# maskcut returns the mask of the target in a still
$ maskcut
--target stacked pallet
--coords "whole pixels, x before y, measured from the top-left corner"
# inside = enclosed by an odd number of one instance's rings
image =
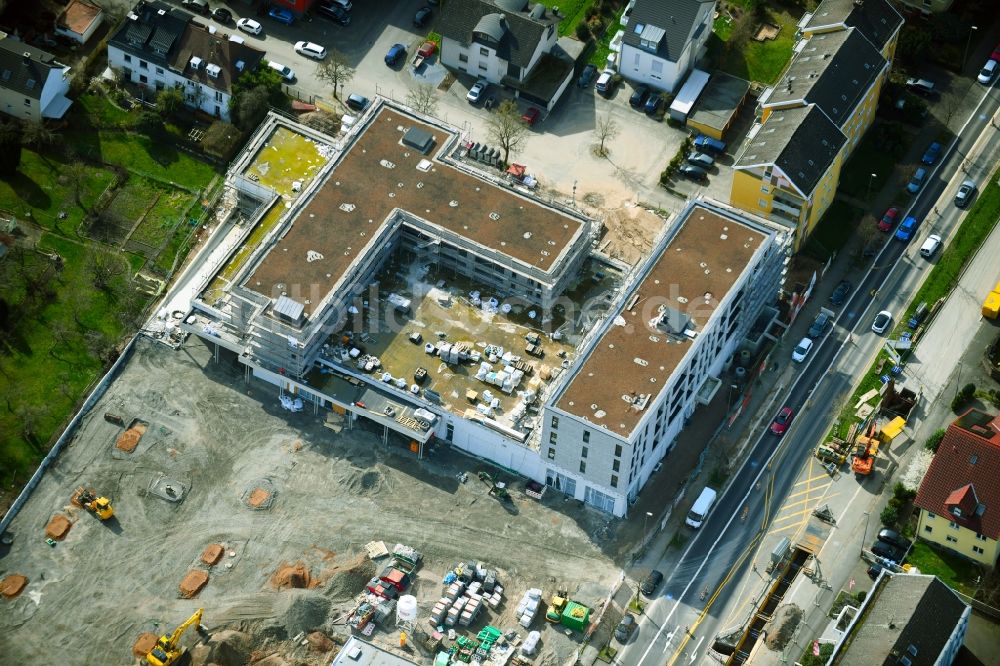
[[[528,628],[531,624],[538,610],[542,593],[541,589],[535,588],[527,590],[515,610],[515,616],[523,627]]]

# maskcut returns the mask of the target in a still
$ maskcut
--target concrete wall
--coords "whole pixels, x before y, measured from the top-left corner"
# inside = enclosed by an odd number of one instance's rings
[[[536,451],[485,426],[455,415],[448,415],[441,419],[436,429],[438,437],[447,441],[453,446],[474,456],[486,459],[504,468],[511,470],[528,478],[543,483],[545,479],[545,467]],[[449,441],[447,433],[449,424],[453,426],[453,432]]]

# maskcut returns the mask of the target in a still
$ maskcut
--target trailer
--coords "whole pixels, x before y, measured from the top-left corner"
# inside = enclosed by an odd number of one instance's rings
[[[426,41],[416,52],[411,62],[413,69],[416,70],[422,66],[426,60],[434,55],[437,49],[437,45],[431,41]]]

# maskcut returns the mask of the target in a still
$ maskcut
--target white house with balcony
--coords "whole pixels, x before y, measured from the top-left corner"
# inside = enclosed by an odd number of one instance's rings
[[[620,54],[619,69],[622,76],[631,81],[648,85],[659,90],[672,93],[688,74],[702,53],[712,29],[712,21],[716,6],[716,0],[635,0],[626,27]]]

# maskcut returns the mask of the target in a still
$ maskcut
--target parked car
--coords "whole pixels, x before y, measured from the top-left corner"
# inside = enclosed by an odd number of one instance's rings
[[[644,84],[640,84],[634,89],[632,94],[629,99],[629,105],[634,109],[639,109],[643,107],[650,95],[650,88]]]
[[[600,74],[595,84],[595,90],[603,96],[606,97],[610,97],[613,93],[616,86],[615,71],[610,69],[605,69]]]
[[[643,581],[641,584],[640,589],[643,594],[647,596],[651,596],[663,580],[663,574],[657,570],[652,570],[649,574]]]
[[[419,9],[414,15],[413,22],[414,27],[420,28],[424,27],[429,20],[433,12],[432,7],[426,6]]]
[[[895,239],[903,241],[909,241],[911,238],[916,228],[917,221],[915,216],[907,216],[897,230],[895,234]]]
[[[782,435],[786,432],[794,417],[794,410],[788,406],[784,406],[775,417],[770,427],[771,432],[776,435]]]
[[[221,23],[227,24],[232,21],[232,13],[228,9],[221,7],[217,7],[212,13],[212,18]]]
[[[900,211],[899,207],[890,207],[885,213],[878,223],[878,228],[880,231],[887,232],[893,228],[897,222]]]
[[[581,88],[585,88],[589,87],[597,75],[597,70],[596,66],[592,64],[588,64],[583,70],[578,78],[577,85]]]
[[[268,16],[286,25],[292,25],[294,22],[294,16],[292,12],[286,8],[273,6],[268,10]]]
[[[346,100],[346,105],[351,109],[358,112],[364,111],[369,106],[369,99],[357,93],[351,93]]]
[[[925,258],[929,258],[933,256],[942,244],[942,239],[940,235],[934,234],[927,237],[920,249],[920,254]]]
[[[846,300],[853,288],[853,286],[851,282],[847,280],[842,280],[837,286],[830,296],[830,300],[833,305],[838,306],[842,305]]]
[[[905,554],[905,551],[890,544],[876,540],[871,547],[871,551],[878,556],[892,561],[897,563],[901,562]]]
[[[714,166],[714,158],[706,153],[695,152],[688,154],[687,161],[689,163],[701,167],[707,170]]]
[[[925,167],[918,167],[907,184],[906,189],[910,194],[916,194],[923,186],[926,179],[927,171]]]
[[[884,542],[901,549],[905,551],[911,546],[911,541],[902,536],[894,530],[886,529],[882,529],[877,535],[877,540]]]
[[[825,312],[820,312],[816,317],[808,330],[807,335],[811,338],[818,338],[823,334],[830,323],[830,316]]]
[[[262,25],[255,20],[247,18],[242,18],[237,21],[237,29],[246,33],[253,35],[260,35],[262,31]]]
[[[875,316],[871,329],[875,333],[880,335],[885,333],[888,329],[892,321],[892,313],[887,310],[882,310]]]
[[[399,43],[395,43],[388,50],[384,58],[385,64],[388,66],[395,66],[406,54],[406,49],[404,45]]]
[[[296,80],[296,76],[293,70],[287,66],[274,61],[269,61],[268,66],[274,70],[287,82],[291,83]]]
[[[198,14],[207,16],[211,14],[210,6],[206,0],[182,0],[181,6],[185,9],[194,12]]]
[[[907,79],[905,84],[908,89],[914,92],[924,95],[933,95],[935,92],[935,84],[931,81],[925,79],[913,78]]]
[[[707,180],[708,173],[703,167],[687,164],[679,167],[678,172],[680,175],[691,180],[698,181],[703,181]]]
[[[351,17],[348,11],[337,5],[323,5],[321,4],[316,6],[316,11],[322,16],[332,20],[343,26],[348,26],[351,22]]]
[[[974,181],[970,179],[966,179],[961,184],[957,192],[954,200],[956,207],[963,209],[969,205],[974,197],[976,189],[976,185]]]
[[[938,142],[932,142],[922,157],[921,162],[924,164],[932,166],[938,160],[943,146]]]
[[[635,617],[630,613],[625,613],[622,619],[615,629],[614,634],[615,639],[622,643],[627,643],[637,626]]]
[[[991,84],[996,74],[1000,62],[991,58],[991,59],[987,61],[977,76],[977,80],[982,84],[987,85]]]
[[[324,60],[327,56],[327,50],[322,46],[318,44],[306,41],[300,41],[295,43],[294,50],[301,55],[318,60]]]
[[[335,6],[339,7],[345,11],[352,11],[353,6],[350,0],[322,0],[323,4],[330,6]]]
[[[701,152],[710,152],[718,155],[724,153],[726,149],[726,143],[724,142],[702,134],[698,134],[694,140],[694,147]]]
[[[489,84],[485,79],[478,79],[469,90],[466,97],[468,102],[475,105],[481,101]]]
[[[537,122],[541,115],[541,113],[539,109],[535,107],[529,107],[524,113],[521,117],[521,120],[529,126],[533,126]]]
[[[792,353],[792,360],[795,362],[803,362],[807,357],[813,346],[813,340],[808,337],[803,337],[794,349]]]
[[[873,581],[877,579],[884,567],[878,563],[874,563],[869,566],[866,570],[868,577]]]
[[[651,117],[655,116],[659,113],[663,106],[664,102],[663,98],[658,94],[653,93],[646,101],[644,105],[644,110],[647,115]]]

